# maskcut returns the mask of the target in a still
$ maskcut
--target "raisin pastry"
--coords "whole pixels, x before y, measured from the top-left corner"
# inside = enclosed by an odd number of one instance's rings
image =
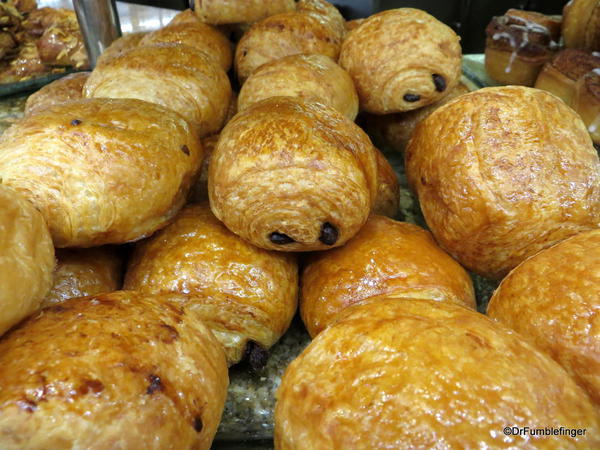
[[[54,81],[43,87],[28,97],[25,106],[25,116],[57,104],[82,99],[82,93],[83,87],[91,72],[78,72],[66,76]]]
[[[585,388],[593,400],[600,405],[600,320],[597,313],[600,309],[600,274],[598,270],[600,258],[600,229],[581,233],[533,256],[513,270],[502,282],[492,297],[488,307],[488,315],[530,339],[537,347],[551,356],[567,370],[581,386]]]
[[[385,114],[416,109],[440,100],[458,83],[461,73],[461,50],[458,36],[447,26],[425,12],[417,9],[401,8],[380,12],[370,17],[349,33],[342,46],[339,62],[342,67],[347,70],[354,81],[359,96],[361,108],[368,112],[376,114]]]
[[[223,125],[231,95],[231,87],[226,72],[207,54],[189,46],[177,44],[164,44],[151,46],[138,46],[99,65],[92,73],[84,87],[84,98],[133,98],[159,104],[179,113],[196,127],[201,136],[218,132]]]
[[[355,234],[365,222],[372,208],[378,188],[376,152],[368,137],[359,127],[332,108],[319,103],[312,103],[290,97],[273,97],[262,101],[237,114],[222,131],[209,166],[209,197],[213,213],[232,231],[258,247],[284,251],[304,251],[321,250],[342,245]]]
[[[184,204],[190,187],[200,167],[203,155],[199,139],[194,129],[179,115],[161,106],[133,99],[87,99],[53,106],[24,118],[8,129],[0,139],[0,177],[5,185],[12,187],[32,202],[46,219],[56,247],[90,247],[136,240],[148,235],[167,224]]]
[[[565,6],[563,10],[563,14],[562,33],[564,41],[566,47],[573,48],[581,48],[591,50],[600,50],[600,2],[597,0],[571,0]]]
[[[299,97],[309,101],[315,101],[323,103],[334,108],[351,120],[355,119],[358,112],[358,97],[352,80],[349,75],[328,56],[316,54],[309,55],[292,55],[264,64],[254,71],[241,88],[238,103],[238,107],[240,111],[261,100],[275,96],[286,96]]]
[[[593,141],[596,145],[600,145],[600,66],[580,78],[575,85],[574,95],[571,102],[571,106],[580,116],[587,127]]]
[[[379,299],[348,308],[338,322],[320,334],[286,369],[277,393],[274,440],[276,449],[359,448],[572,448],[587,449],[600,447],[600,425],[597,412],[587,395],[555,361],[529,344],[519,336],[481,314],[456,305],[428,300]],[[577,435],[532,435],[503,433],[507,426],[513,427],[586,429],[585,433]]]
[[[25,317],[39,308],[42,300],[52,285],[52,273],[55,265],[54,250],[50,234],[42,216],[30,202],[16,192],[4,185],[0,182],[0,335]]]
[[[357,235],[344,246],[330,251],[317,253],[309,257],[302,273],[300,308],[302,318],[312,338],[336,321],[341,311],[354,304],[373,297],[420,298],[449,302],[475,309],[475,299],[471,279],[465,270],[447,254],[437,246],[430,233],[413,224],[401,222],[373,214]]]
[[[272,252],[256,248],[232,233],[215,218],[208,205],[204,203],[185,207],[172,224],[136,246],[127,271],[124,287],[145,292],[171,292],[184,294],[193,299],[195,311],[225,348],[228,364],[236,364],[246,353],[251,363],[261,359],[264,354],[286,331],[296,310],[298,283],[298,267],[293,255]]]
[[[406,166],[408,180],[416,192],[426,221],[438,243],[467,268],[489,278],[501,278],[525,259],[541,250],[582,231],[597,228],[600,224],[600,161],[584,124],[575,112],[554,96],[541,90],[515,86],[482,89],[459,97],[435,111],[417,126],[407,147]]]
[[[378,187],[372,210],[373,213],[391,217],[395,217],[399,212],[400,194],[400,189],[397,174],[381,151],[375,148],[377,161],[377,171]]]
[[[15,328],[0,341],[0,376],[2,383],[0,394],[0,448],[55,449],[88,448],[154,449],[167,447],[181,449],[209,449],[221,418],[228,386],[227,366],[222,348],[195,312],[191,301],[180,296],[155,295],[119,291],[113,293],[75,299],[44,309]]]
[[[200,19],[204,22],[214,24],[232,24],[254,22],[275,14],[292,11],[296,8],[296,0],[195,0],[195,12]]]

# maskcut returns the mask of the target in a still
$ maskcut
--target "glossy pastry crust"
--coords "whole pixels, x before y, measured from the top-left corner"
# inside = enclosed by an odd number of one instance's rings
[[[116,291],[121,288],[122,276],[122,263],[121,258],[116,249],[112,247],[99,247],[87,249],[59,249],[56,254],[57,264],[53,276],[53,284],[51,289],[42,301],[42,307],[48,306],[63,302],[68,299]]]
[[[115,57],[117,57],[130,50],[138,46],[140,42],[148,32],[136,32],[123,35],[111,43],[111,44],[100,56],[97,61],[97,66],[99,66]]]
[[[486,277],[501,278],[526,258],[574,234],[598,227],[600,223],[600,162],[584,124],[575,112],[554,96],[541,90],[523,87],[508,86],[482,89],[462,96],[439,108],[418,125],[407,148],[406,165],[409,182],[417,193],[424,216],[438,243],[466,267]]]
[[[558,364],[516,335],[480,314],[455,305],[427,300],[398,301],[394,299],[384,299],[350,307],[338,322],[322,333],[287,368],[278,391],[275,415],[275,449],[354,448],[556,448],[597,448],[600,444],[600,427],[597,413],[587,396]],[[585,436],[507,436],[501,431],[507,426],[586,428]]]
[[[139,45],[149,45],[165,43],[184,44],[202,51],[214,59],[216,63],[226,71],[231,67],[233,55],[232,45],[222,32],[210,25],[197,21],[196,22],[178,23],[172,24],[150,33],[143,37]]]
[[[241,88],[238,103],[238,107],[240,111],[261,100],[275,96],[286,96],[299,97],[308,101],[318,101],[334,108],[351,120],[355,119],[358,112],[358,97],[352,80],[348,74],[330,58],[324,55],[313,54],[311,55],[292,55],[264,64],[254,71]]]
[[[596,0],[571,0],[565,6],[563,10],[563,14],[562,33],[564,41],[566,47],[573,48],[582,48],[592,50],[600,50],[600,3]]]
[[[533,256],[520,265],[504,279],[492,297],[488,307],[488,315],[518,332],[559,362],[589,394],[596,404],[600,404],[600,270],[600,229],[581,233]]]
[[[372,215],[359,233],[344,246],[327,252],[321,252],[310,257],[302,272],[300,307],[302,318],[312,338],[332,324],[345,308],[369,298],[384,296],[396,298],[420,298],[449,302],[475,309],[475,298],[471,280],[466,271],[437,245],[429,232],[413,224],[393,220],[382,216]]]
[[[80,100],[82,97],[82,89],[91,72],[78,72],[63,77],[43,87],[29,96],[25,105],[25,115],[29,115],[35,112],[40,111],[50,106],[75,100]]]
[[[339,64],[350,73],[358,92],[361,108],[370,113],[385,114],[416,109],[439,100],[443,97],[458,83],[461,72],[461,49],[458,36],[450,28],[422,10],[407,8],[402,8],[380,12],[370,17],[349,33],[342,46]]]
[[[600,66],[579,79],[576,84],[573,98],[571,104],[572,108],[579,114],[587,128],[593,141],[596,145],[600,145]]]
[[[50,234],[42,216],[31,203],[17,193],[0,182],[0,335],[19,321],[38,308],[42,300],[52,285],[52,273],[55,264],[54,251]]]
[[[43,310],[23,323],[0,341],[0,376],[3,381],[0,393],[0,444],[1,448],[56,449],[87,448],[209,449],[223,410],[228,383],[227,368],[222,348],[185,299],[177,296],[153,296],[135,292],[119,291],[113,293],[70,300]]]
[[[237,115],[223,129],[209,167],[209,197],[213,212],[232,231],[258,247],[284,251],[303,251],[322,250],[343,244],[355,234],[365,222],[372,207],[377,190],[377,164],[375,151],[368,137],[360,128],[333,109],[319,103],[311,103],[290,97],[273,97],[255,104]]]
[[[231,95],[231,88],[229,80],[224,70],[214,62],[210,56],[189,46],[177,44],[164,44],[160,45],[136,47],[103,63],[94,70],[84,87],[84,97],[133,98],[159,104],[180,114],[196,127],[201,136],[211,134],[220,130],[225,119]]]
[[[196,312],[224,347],[229,365],[239,362],[249,342],[257,343],[264,349],[270,348],[288,328],[297,306],[298,268],[294,255],[262,250],[251,245],[232,233],[214,217],[207,203],[185,207],[173,223],[149,239],[138,244],[130,261],[124,285],[125,289],[141,290],[147,292],[174,292],[184,294],[193,299]]]
[[[394,217],[398,214],[400,198],[400,187],[398,182],[398,178],[396,173],[382,152],[375,148],[377,160],[377,169],[378,187],[372,210],[373,213],[390,217]]]
[[[203,22],[214,24],[230,24],[254,22],[275,14],[292,11],[296,8],[296,0],[195,0],[195,12]]]
[[[45,218],[57,247],[91,247],[111,243],[121,243],[138,239],[151,234],[166,224],[184,204],[188,191],[201,163],[203,155],[199,139],[193,128],[179,115],[161,106],[132,99],[89,99],[54,106],[24,118],[6,131],[0,140],[0,177],[5,185],[13,187],[33,203]]]

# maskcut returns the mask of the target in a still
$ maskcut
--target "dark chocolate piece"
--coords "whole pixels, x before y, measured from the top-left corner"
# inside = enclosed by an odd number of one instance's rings
[[[150,383],[148,387],[146,393],[151,396],[154,392],[159,391],[163,391],[164,387],[161,380],[159,376],[152,374],[151,373],[148,377]]]
[[[76,126],[81,124],[82,122],[82,121],[78,119],[74,119],[71,121],[71,125]]]
[[[270,241],[275,244],[279,245],[283,245],[288,244],[294,242],[294,240],[290,237],[283,233],[278,232],[276,231],[277,232],[272,232],[269,237]]]
[[[181,148],[182,152],[189,156],[190,155],[190,151],[187,145],[182,145]]]
[[[193,425],[194,429],[198,432],[201,432],[203,428],[203,424],[202,420],[200,416],[196,416],[194,419]]]
[[[322,225],[321,234],[319,239],[323,244],[328,245],[332,245],[336,243],[338,239],[339,235],[337,228],[328,222],[327,222]]]
[[[433,74],[432,76],[435,87],[437,92],[443,92],[446,88],[447,86],[445,78],[441,75],[437,74]]]
[[[406,102],[416,102],[420,100],[420,96],[421,95],[408,93],[404,95],[403,98]]]
[[[244,360],[249,364],[250,368],[254,371],[258,371],[264,368],[268,360],[269,352],[259,344],[253,341],[249,341],[246,345],[244,356]]]

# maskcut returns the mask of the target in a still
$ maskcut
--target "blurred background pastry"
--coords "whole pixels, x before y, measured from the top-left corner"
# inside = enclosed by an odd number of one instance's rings
[[[600,50],[600,2],[597,0],[570,0],[565,6],[563,10],[563,16],[562,33],[564,41],[566,47],[573,48],[579,48],[591,50]]]
[[[202,21],[213,24],[232,24],[248,22],[255,22],[271,15],[289,11],[293,11],[296,7],[297,0],[195,0],[195,12]]]
[[[600,66],[580,78],[576,83],[573,98],[572,96],[571,106],[580,116],[587,127],[593,141],[596,145],[600,145]]]
[[[400,188],[397,175],[393,168],[382,152],[376,149],[378,187],[377,191],[372,209],[373,213],[395,218],[399,211],[400,193]]]
[[[47,108],[51,106],[71,101],[82,99],[83,92],[83,87],[91,72],[79,72],[65,76],[46,85],[28,97],[25,106],[25,115],[29,115]]]
[[[120,37],[112,42],[101,54],[97,61],[97,66],[101,65],[105,62],[126,52],[138,46],[143,38],[149,33],[145,32],[136,32],[134,33],[130,33],[124,34]]]

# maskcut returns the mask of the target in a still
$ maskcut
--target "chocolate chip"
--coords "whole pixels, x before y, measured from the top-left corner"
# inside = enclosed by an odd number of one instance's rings
[[[249,341],[246,345],[245,351],[243,359],[249,364],[250,368],[254,371],[258,371],[262,369],[267,363],[269,354],[267,350],[265,349],[259,344],[253,341]]]
[[[408,93],[404,95],[403,98],[406,102],[415,102],[420,100],[420,96],[421,95]]]
[[[196,416],[194,419],[193,425],[194,429],[198,432],[201,432],[203,428],[203,424],[202,420],[200,416]]]
[[[441,75],[437,74],[433,74],[432,76],[435,87],[437,92],[443,92],[446,88],[447,87],[445,78]]]
[[[190,155],[190,151],[187,145],[182,145],[181,148],[182,152],[189,156]]]
[[[288,244],[294,242],[294,240],[290,237],[283,233],[277,232],[272,232],[269,236],[270,241],[275,244],[279,245],[283,245]]]
[[[151,373],[148,377],[150,383],[148,387],[146,393],[151,396],[154,392],[159,391],[163,391],[164,387],[161,380],[159,376],[152,374]]]
[[[71,121],[71,125],[76,126],[81,124],[82,122],[82,121],[78,119],[74,119]]]
[[[338,239],[338,232],[337,228],[328,222],[327,222],[322,225],[321,233],[319,239],[323,244],[328,245],[332,245],[336,243]]]

